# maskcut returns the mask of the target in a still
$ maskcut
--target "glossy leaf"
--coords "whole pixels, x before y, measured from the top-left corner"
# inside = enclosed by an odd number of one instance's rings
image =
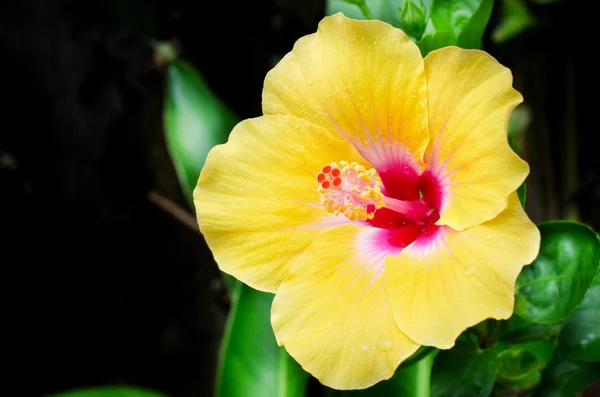
[[[600,379],[600,363],[593,363],[575,362],[561,359],[555,354],[548,365],[542,373],[540,389],[540,395],[546,397],[573,397],[596,380]]]
[[[382,381],[367,389],[350,391],[346,390],[335,390],[327,388],[325,393],[325,397],[370,397],[391,396],[414,397],[430,397],[430,392],[431,372],[435,357],[438,351],[434,349],[424,349],[420,355],[421,359],[417,361],[413,361],[408,365],[402,364],[396,371],[393,377],[388,380]]]
[[[431,51],[446,46],[455,45],[463,48],[474,49],[480,49],[482,46],[482,37],[490,18],[493,7],[493,0],[433,0],[430,10],[430,18],[426,27],[424,35],[418,43],[424,56]]]
[[[189,203],[193,208],[192,193],[208,153],[213,146],[226,142],[230,132],[238,121],[237,117],[214,95],[200,74],[189,64],[182,60],[175,60],[170,63],[168,69],[168,84],[164,112],[165,139],[168,149],[182,188]]]
[[[494,42],[499,43],[503,42],[519,35],[531,27],[535,25],[536,21],[524,0],[503,0],[502,4],[500,21],[494,30],[491,37]]]
[[[498,378],[505,381],[515,382],[519,382],[524,380],[545,367],[550,359],[553,349],[553,343],[546,341],[531,342],[513,345],[509,345],[505,350],[500,351],[497,357],[499,367]]]
[[[600,362],[600,276],[598,276],[592,286],[588,291],[583,301],[577,309],[564,323],[559,336],[559,351],[562,357],[574,361]]]
[[[232,304],[220,353],[216,390],[216,397],[252,397],[256,396],[273,397],[303,397],[305,393],[307,375],[297,363],[287,353],[283,347],[278,347],[272,330],[270,319],[270,310],[273,298],[272,294],[257,291],[238,281],[232,293]]]
[[[541,247],[539,255],[531,265],[525,267],[517,279],[516,288],[515,311],[518,315],[533,322],[548,324],[564,320],[574,311],[581,302],[597,274],[600,264],[600,241],[597,234],[587,226],[581,223],[564,221],[554,221],[541,224],[539,228],[541,233]]]
[[[71,390],[48,395],[48,397],[166,397],[165,395],[155,391],[131,386],[100,386],[96,387],[93,387],[82,389]]]
[[[495,381],[498,369],[498,364],[495,350],[481,350],[474,341],[458,341],[452,349],[439,351],[434,363],[431,382],[431,397],[465,397],[476,396],[485,397],[489,396]]]

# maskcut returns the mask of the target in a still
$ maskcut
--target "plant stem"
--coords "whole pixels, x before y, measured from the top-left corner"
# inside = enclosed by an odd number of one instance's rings
[[[365,1],[363,0],[361,1],[354,2],[360,9],[363,14],[367,19],[372,20],[373,18],[372,14]]]
[[[417,397],[430,397],[430,393],[431,373],[435,357],[439,351],[435,350],[419,361],[405,368],[400,368],[394,376],[395,382],[398,385],[402,385],[402,391],[397,396]],[[401,389],[397,389],[398,393]]]

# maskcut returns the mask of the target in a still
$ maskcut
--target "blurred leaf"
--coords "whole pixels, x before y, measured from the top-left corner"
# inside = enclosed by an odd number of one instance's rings
[[[164,111],[164,116],[166,143],[183,191],[193,209],[192,193],[208,153],[213,146],[226,142],[229,134],[238,121],[237,117],[215,96],[201,76],[191,65],[181,60],[175,60],[168,66],[168,85]]]
[[[482,37],[490,18],[493,6],[493,0],[433,0],[430,12],[430,17],[423,36],[418,43],[424,57],[431,51],[442,47],[454,45],[464,48],[471,48],[480,49],[482,45]]]
[[[600,363],[587,363],[562,360],[555,354],[546,368],[542,373],[540,395],[546,397],[573,397],[596,380],[600,378]]]
[[[535,324],[535,323],[523,328],[506,333],[502,337],[502,341],[513,343],[517,343],[538,340],[554,340],[558,335],[561,328],[561,323],[545,324]]]
[[[581,302],[599,270],[600,262],[600,241],[597,234],[589,227],[581,223],[565,221],[552,221],[540,225],[541,239],[541,247],[539,255],[531,265],[525,267],[519,276],[516,285],[515,312],[522,317],[537,323],[552,323],[564,320],[574,311]]]
[[[536,341],[532,342],[510,345],[504,350],[500,351],[497,358],[499,367],[498,377],[504,381],[519,382],[524,380],[545,367],[550,359],[554,347],[552,342],[548,341]]]
[[[491,36],[492,40],[496,43],[500,43],[517,36],[529,28],[535,25],[536,20],[523,0],[503,0],[502,4],[500,21],[494,30]]]
[[[526,203],[526,184],[524,181],[519,187],[517,190],[517,194],[522,207],[525,207]]]
[[[592,286],[588,291],[583,301],[574,313],[565,321],[559,336],[559,352],[562,357],[574,361],[600,362],[600,274]]]
[[[422,38],[418,43],[419,48],[423,57],[427,56],[430,52],[448,45],[447,43],[451,41],[451,33],[447,31],[439,31],[432,34],[425,34]]]
[[[498,364],[495,350],[480,350],[474,341],[459,341],[452,349],[439,351],[434,363],[431,382],[431,397],[467,397],[476,396],[485,397],[489,396],[495,381],[498,369]]]
[[[419,0],[404,0],[403,4],[400,8],[400,27],[407,35],[415,40],[419,40],[422,36],[425,30],[429,16],[429,9],[431,5],[431,0],[427,1]]]
[[[404,0],[365,0],[364,3],[371,14],[372,18],[386,22],[396,27],[400,28],[400,8]],[[325,9],[325,15],[332,15],[341,11],[348,18],[363,20],[366,19],[365,15],[359,6],[355,1],[335,0],[326,0]]]
[[[498,377],[507,380],[514,382],[522,380],[526,378],[541,369],[542,367],[531,352],[515,348],[511,348],[502,352],[498,357],[499,367]]]
[[[47,397],[166,397],[165,395],[154,391],[131,386],[100,386],[83,389],[71,390],[50,395]]]
[[[255,290],[238,281],[232,293],[232,304],[220,352],[216,391],[216,397],[304,397],[306,386],[307,375],[296,361],[288,355],[284,348],[277,345],[270,322],[270,312],[273,295]]]
[[[457,39],[457,45],[462,48],[473,49],[482,49],[482,39],[488,24],[493,8],[494,0],[484,0],[482,1],[465,1],[466,4],[465,9],[471,10],[472,9],[476,9],[466,24],[462,28]],[[456,27],[462,20],[462,16],[459,12],[456,18]],[[478,2],[479,4],[477,8],[474,7]],[[457,2],[452,1],[453,4]]]
[[[522,144],[525,134],[531,123],[531,112],[528,106],[522,103],[513,110],[510,117],[507,129],[509,145],[517,154],[522,155]]]
[[[380,382],[369,388],[362,390],[335,390],[326,388],[325,397],[368,397],[391,396],[414,397],[428,397],[430,388],[431,372],[435,357],[438,351],[434,349],[424,349],[420,355],[421,359],[417,361],[411,361],[410,365],[402,364],[396,371],[394,375],[391,379]]]

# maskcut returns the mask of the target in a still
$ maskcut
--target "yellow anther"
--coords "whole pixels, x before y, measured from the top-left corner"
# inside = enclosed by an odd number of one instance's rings
[[[317,175],[318,189],[323,204],[327,211],[336,215],[342,214],[352,221],[372,219],[376,210],[384,207],[383,196],[381,189],[381,180],[375,169],[367,169],[363,166],[355,162],[350,163],[343,161],[338,163],[334,162],[324,166],[321,172]]]

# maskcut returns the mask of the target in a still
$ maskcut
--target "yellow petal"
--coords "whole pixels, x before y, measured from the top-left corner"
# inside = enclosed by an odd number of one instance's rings
[[[272,308],[272,322],[277,340],[306,370],[327,386],[337,389],[361,389],[366,388],[381,380],[390,378],[401,361],[411,355],[419,346],[402,334],[394,323],[393,314],[386,295],[382,270],[386,253],[375,246],[363,245],[360,241],[371,240],[365,234],[372,228],[346,225],[334,228],[315,241],[295,262],[290,273],[278,289]]]
[[[343,216],[336,217],[327,213],[320,202],[316,177],[323,166],[333,161],[362,161],[355,149],[345,141],[337,140],[325,131],[303,120],[287,116],[265,116],[241,122],[234,128],[227,143],[213,148],[209,154],[194,193],[198,224],[220,268],[254,288],[265,291],[274,292],[287,273],[291,262],[315,239],[333,225],[348,222]]]
[[[428,243],[416,242],[404,249],[398,256],[388,257],[385,267],[386,286],[398,327],[412,339],[421,344],[434,346],[443,349],[451,348],[460,333],[487,318],[508,319],[513,311],[515,281],[523,266],[532,262],[538,253],[540,238],[539,230],[529,219],[521,207],[516,194],[511,194],[508,207],[495,218],[480,225],[461,231],[455,231],[445,226],[441,227],[439,234]]]
[[[506,207],[508,197],[525,179],[529,171],[528,165],[510,149],[507,139],[507,122],[514,107],[522,101],[522,96],[512,88],[512,73],[486,53],[476,50],[466,50],[455,47],[447,47],[430,53],[424,60],[428,83],[429,126],[432,138],[425,157],[429,170],[442,179],[443,200],[438,225],[447,225],[458,231],[493,218]]]
[[[392,163],[409,164],[418,169],[429,138],[426,109],[426,84],[422,57],[418,48],[403,32],[386,23],[377,20],[365,21],[351,20],[339,13],[321,20],[317,32],[299,39],[291,52],[286,55],[266,77],[263,92],[263,110],[265,114],[282,114],[298,116],[325,128],[332,133],[353,143],[363,157],[375,165],[380,173]]]

